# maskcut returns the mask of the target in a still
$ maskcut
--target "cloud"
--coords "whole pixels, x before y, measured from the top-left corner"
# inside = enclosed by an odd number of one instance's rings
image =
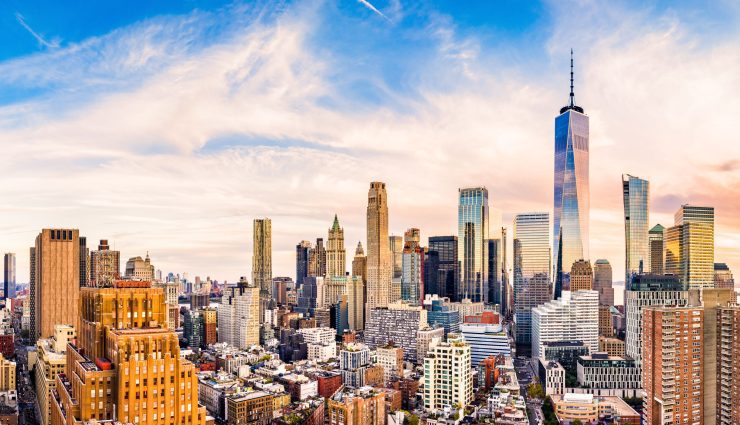
[[[55,38],[47,41],[43,36],[35,31],[28,25],[23,16],[19,13],[15,13],[15,17],[19,24],[31,34],[35,38],[39,45],[51,49],[55,49],[59,47],[61,42],[60,38]]]
[[[92,247],[96,238],[110,238],[125,257],[150,252],[157,268],[228,280],[249,275],[252,218],[266,216],[273,218],[274,275],[293,275],[295,243],[325,236],[335,212],[345,228],[347,248],[365,240],[365,211],[368,182],[379,179],[388,183],[391,233],[400,234],[408,227],[420,227],[424,237],[455,232],[457,187],[487,185],[493,207],[503,210],[505,226],[517,212],[551,209],[553,119],[568,97],[569,48],[576,43],[576,96],[591,118],[592,256],[623,265],[621,174],[626,172],[650,179],[654,208],[651,221],[667,224],[683,199],[713,203],[721,215],[738,211],[737,198],[720,195],[739,178],[737,170],[716,171],[718,151],[728,162],[740,158],[740,145],[734,139],[734,117],[739,117],[740,59],[734,34],[709,45],[674,14],[656,16],[642,10],[615,9],[609,5],[584,6],[582,21],[554,5],[552,24],[545,35],[546,56],[519,58],[461,30],[453,18],[418,8],[404,12],[422,24],[379,29],[331,4],[297,3],[279,9],[247,7],[154,18],[82,42],[0,64],[0,88],[15,86],[29,91],[21,100],[0,106],[0,164],[4,172],[1,237],[21,260],[40,227],[78,226]],[[740,223],[721,217],[722,247],[717,254],[740,270],[740,257],[728,245],[740,239]],[[569,39],[567,27],[579,29]]]
[[[390,22],[390,19],[385,15],[381,12],[367,0],[358,0],[358,2],[379,16]]]

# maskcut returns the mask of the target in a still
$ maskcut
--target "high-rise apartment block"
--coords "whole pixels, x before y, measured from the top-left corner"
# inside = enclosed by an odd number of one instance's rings
[[[272,296],[272,243],[271,221],[268,217],[263,219],[254,219],[253,224],[253,246],[252,269],[252,283],[259,288],[262,293]]]
[[[571,339],[581,341],[589,348],[590,352],[598,351],[599,330],[598,325],[598,295],[596,291],[585,290],[572,292],[569,300],[560,299],[551,301],[532,309],[532,358],[540,358],[544,352],[544,344],[548,342],[561,341],[565,339]]]
[[[107,240],[101,239],[97,250],[90,253],[90,269],[89,286],[98,287],[102,287],[111,286],[115,281],[120,279],[120,251],[111,250]]]
[[[370,311],[375,308],[388,306],[390,297],[392,272],[392,264],[388,240],[388,208],[385,182],[372,182],[368,194],[367,219],[367,247],[368,251],[367,258],[366,313],[366,317],[370,318]]]
[[[54,325],[59,324],[67,324],[77,327],[79,320],[80,272],[80,256],[79,233],[78,229],[43,229],[36,238],[34,257],[33,289],[31,293],[31,300],[34,317],[31,323],[31,337],[33,341],[39,338],[50,338],[54,333]]]
[[[15,298],[16,280],[16,258],[14,253],[4,253],[3,272],[3,295],[5,299],[10,299]]]
[[[531,344],[531,321],[532,309],[550,300],[550,272],[549,217],[549,213],[527,213],[516,215],[514,222],[514,237],[513,242],[514,266],[513,270],[514,290],[514,301],[517,344],[527,345]]]
[[[391,303],[396,302],[401,299],[402,271],[402,260],[404,244],[403,237],[392,235],[389,238],[389,246],[392,269],[391,286],[390,297],[389,302]]]
[[[116,420],[126,423],[149,424],[206,424],[206,410],[198,404],[198,389],[197,370],[192,363],[180,356],[178,337],[174,331],[161,326],[166,317],[165,295],[162,288],[152,288],[145,281],[117,281],[112,288],[82,288],[80,326],[78,344],[68,344],[66,351],[67,361],[66,371],[56,375],[56,396],[52,398],[51,425],[71,424]]]
[[[448,406],[468,406],[473,399],[471,351],[470,345],[461,337],[451,333],[448,337],[448,341],[440,343],[431,348],[424,360],[424,390],[423,394],[424,408],[428,411],[440,410]]]
[[[571,55],[571,86],[569,104],[560,109],[560,114],[555,120],[553,236],[553,259],[555,286],[554,298],[560,298],[564,279],[568,269],[576,260],[589,257],[589,223],[590,201],[589,168],[589,118],[582,107],[576,105],[573,87],[573,60]]]
[[[643,310],[643,346],[642,379],[645,392],[643,414],[644,424],[703,424],[704,406],[703,390],[704,380],[702,362],[704,356],[703,335],[703,309],[699,307],[672,308],[660,307],[650,307]]]
[[[650,263],[649,226],[649,181],[626,174],[622,178],[625,232],[625,282],[629,282],[632,275],[651,271]]]
[[[338,217],[335,215],[332,227],[328,230],[328,235],[326,251],[327,275],[329,277],[335,276],[342,277],[346,276],[346,254],[344,246],[344,231],[339,224]]]
[[[723,425],[736,425],[740,423],[740,381],[740,339],[740,306],[722,306],[717,309],[716,332],[717,343],[716,352],[716,424]]]
[[[714,287],[714,208],[689,205],[684,205],[675,213],[675,225],[665,230],[664,237],[665,261],[665,273],[678,276],[681,281],[692,287]]]
[[[218,308],[217,318],[218,322],[218,342],[226,342],[240,348],[248,348],[259,343],[259,334],[260,288],[256,286],[250,286],[244,278],[238,284],[226,286],[222,300]]]
[[[484,285],[487,285],[488,274],[487,241],[489,237],[489,215],[488,190],[484,187],[459,189],[458,222],[458,246],[457,250],[461,266],[460,270],[461,288],[462,293],[458,294],[459,299],[469,298],[477,303],[483,300]]]

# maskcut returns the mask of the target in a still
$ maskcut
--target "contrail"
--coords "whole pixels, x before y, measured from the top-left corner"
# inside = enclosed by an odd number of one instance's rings
[[[385,15],[381,12],[368,1],[366,0],[358,0],[359,4],[360,3],[369,9],[389,22],[390,22],[390,19]]]
[[[25,21],[22,15],[16,12],[15,15],[16,19],[22,27],[26,29],[37,41],[41,45],[45,46],[45,47],[54,49],[59,47],[60,44],[58,40],[48,41],[30,27]]]

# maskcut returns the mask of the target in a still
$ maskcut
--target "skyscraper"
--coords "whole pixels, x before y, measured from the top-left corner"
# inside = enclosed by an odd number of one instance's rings
[[[590,262],[586,260],[579,260],[574,262],[571,268],[570,275],[570,291],[574,293],[580,290],[593,290],[593,271]]]
[[[437,286],[437,294],[441,297],[447,297],[454,301],[461,301],[460,295],[462,292],[460,286],[458,252],[458,238],[455,236],[433,236],[429,238],[429,252],[434,251],[438,253]]]
[[[600,305],[605,305],[610,306],[614,305],[614,290],[612,284],[613,274],[611,264],[605,259],[598,259],[594,264],[594,274],[593,289],[599,292],[599,301]]]
[[[648,237],[650,249],[650,267],[649,272],[653,274],[664,274],[664,233],[665,229],[662,225],[658,224],[650,229]]]
[[[389,246],[392,270],[391,286],[389,302],[395,302],[401,299],[402,260],[404,244],[403,237],[392,235],[389,238]]]
[[[363,248],[360,241],[358,243],[352,263],[352,276],[359,276],[364,287],[367,282],[367,256],[365,256]]]
[[[36,238],[34,263],[35,263],[33,298],[31,302],[34,306],[31,338],[35,340],[39,338],[47,338],[53,335],[55,324],[67,324],[78,327],[79,323],[80,269],[80,254],[79,231],[75,229],[43,229]]]
[[[296,247],[296,287],[299,288],[303,283],[303,279],[309,275],[309,254],[311,249],[311,245],[310,241],[302,240]]]
[[[4,287],[3,285],[4,290],[3,295],[5,299],[10,299],[15,298],[16,274],[16,258],[14,253],[4,253],[4,272],[3,277]]]
[[[346,254],[344,246],[344,231],[339,225],[338,217],[335,215],[333,224],[331,228],[328,232],[326,255],[327,267],[327,277],[339,276],[342,277],[346,275]]]
[[[625,232],[625,282],[629,282],[632,275],[637,273],[650,271],[650,247],[648,239],[649,233],[649,181],[625,174],[622,177]]]
[[[458,253],[462,265],[460,272],[462,294],[458,294],[458,298],[468,298],[475,302],[483,301],[484,284],[487,284],[487,240],[489,236],[489,215],[488,192],[485,187],[459,189],[458,226]]]
[[[560,114],[555,120],[554,190],[553,255],[555,285],[554,298],[560,298],[562,290],[563,280],[568,269],[577,259],[589,259],[589,213],[590,209],[589,168],[589,118],[581,107],[576,106],[573,88],[573,59],[571,50],[571,72],[570,101],[568,105],[560,109]]]
[[[98,250],[90,252],[90,271],[89,286],[96,287],[111,286],[115,280],[120,279],[120,251],[111,250],[108,244],[108,240],[102,239],[98,246]]]
[[[486,301],[495,304],[502,305],[501,270],[502,266],[501,261],[501,239],[496,239],[487,239],[487,245],[488,277],[486,295]]]
[[[688,205],[684,205],[676,212],[674,226],[666,229],[664,238],[665,260],[665,272],[676,276],[691,287],[713,287],[714,283],[714,208]]]
[[[253,285],[259,288],[261,292],[271,295],[272,289],[272,272],[271,221],[268,217],[263,219],[254,219],[253,224],[253,250],[252,273],[252,281]]]
[[[367,280],[366,317],[370,317],[370,311],[375,307],[388,307],[391,288],[392,266],[388,238],[388,208],[385,182],[371,182],[368,194],[367,219]]]
[[[326,250],[323,242],[323,238],[317,238],[315,247],[311,248],[309,251],[308,276],[313,277],[326,277]]]
[[[714,263],[714,284],[715,288],[725,288],[734,289],[734,280],[733,275],[727,264],[723,263]]]
[[[549,237],[549,213],[527,213],[516,215],[514,222],[513,250],[514,254],[514,302],[517,344],[528,346],[531,342],[531,321],[532,309],[550,300],[550,277],[551,263]]]
[[[401,293],[401,299],[413,305],[422,305],[425,292],[424,287],[424,263],[425,257],[423,248],[420,245],[420,234],[419,229],[413,228],[406,231],[402,258]]]

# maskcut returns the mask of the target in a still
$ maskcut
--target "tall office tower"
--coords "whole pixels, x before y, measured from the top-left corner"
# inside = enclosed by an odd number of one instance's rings
[[[532,358],[540,358],[544,353],[544,344],[548,342],[561,341],[570,339],[583,342],[592,353],[598,351],[599,331],[599,323],[598,292],[590,290],[583,290],[572,293],[570,299],[557,299],[536,307],[532,311]]]
[[[483,301],[484,286],[487,282],[487,240],[489,236],[489,215],[488,192],[485,187],[459,189],[458,226],[458,253],[461,265],[460,276],[462,293],[458,294],[458,299],[468,298],[475,302]]]
[[[309,275],[309,254],[311,249],[311,245],[310,241],[302,240],[296,247],[296,287],[299,288],[303,285],[303,279]]]
[[[263,219],[254,219],[253,224],[253,247],[252,270],[252,279],[253,285],[259,288],[261,292],[272,295],[272,248],[271,243],[272,239],[271,232],[271,221],[268,217]]]
[[[10,299],[15,298],[16,276],[16,258],[14,253],[4,253],[4,272],[3,277],[4,287],[3,285],[4,290],[3,295],[5,299]]]
[[[347,277],[347,297],[348,319],[350,329],[356,331],[363,330],[365,326],[364,305],[365,307],[365,286],[361,276],[354,276],[350,277]]]
[[[315,277],[325,277],[327,273],[326,264],[326,250],[323,242],[323,238],[317,238],[315,247],[309,250],[309,269],[308,276]]]
[[[574,262],[571,268],[570,275],[570,291],[575,292],[581,290],[592,290],[594,277],[592,268],[590,262],[587,260],[579,260]]]
[[[424,285],[423,292],[424,296],[434,294],[439,295],[440,291],[440,286],[438,281],[439,267],[439,253],[436,251],[427,250],[424,254],[424,262],[423,279]]]
[[[111,286],[115,280],[120,279],[120,251],[110,250],[107,240],[100,240],[97,251],[90,252],[90,277],[88,286],[99,287]]]
[[[500,247],[501,259],[500,263],[501,265],[500,276],[501,298],[502,303],[501,306],[501,315],[508,316],[513,308],[513,291],[510,285],[508,270],[507,255],[507,229],[503,226],[501,232],[501,242]]]
[[[29,309],[28,328],[31,342],[36,342],[36,316],[35,312],[36,310],[35,306],[36,298],[36,251],[35,246],[29,248],[29,284],[28,311]],[[25,303],[24,301],[24,311],[25,309]]]
[[[32,339],[52,337],[55,324],[67,324],[77,327],[79,322],[80,268],[80,256],[79,231],[75,229],[43,229],[36,238],[35,251],[35,287],[33,303],[35,318],[33,322]]]
[[[205,425],[206,409],[198,404],[198,380],[195,366],[180,355],[177,333],[160,325],[167,319],[163,288],[151,288],[148,281],[117,281],[112,288],[81,288],[81,324],[77,343],[66,345],[66,371],[56,375],[56,396],[51,398],[51,424],[74,424],[116,420],[123,422],[150,425],[168,423]]]
[[[688,205],[684,205],[676,212],[674,226],[665,230],[664,246],[665,250],[665,273],[676,275],[691,287],[713,287],[714,283],[713,275],[714,255],[714,208]]]
[[[80,276],[79,279],[81,287],[88,286],[90,271],[89,250],[86,244],[86,237],[80,236],[79,239],[79,247],[80,257],[79,272]]]
[[[424,359],[424,373],[425,381],[423,398],[425,411],[441,410],[448,406],[459,406],[464,407],[470,404],[473,399],[471,347],[462,337],[455,334],[449,334],[447,342],[442,342],[431,348]]]
[[[578,259],[589,258],[589,224],[590,202],[589,175],[589,117],[585,114],[583,109],[575,104],[573,85],[573,59],[571,50],[571,79],[569,104],[560,109],[560,114],[555,120],[554,190],[553,255],[555,285],[554,298],[559,298],[562,292],[563,280],[567,278],[567,268]]]
[[[437,251],[439,260],[438,264],[437,277],[438,292],[435,292],[441,297],[447,297],[454,301],[461,301],[460,294],[461,294],[460,283],[458,253],[458,240],[456,236],[433,236],[429,238],[429,251]]]
[[[327,273],[328,277],[338,276],[343,277],[346,275],[346,254],[344,246],[344,231],[339,225],[338,217],[335,215],[332,227],[328,232],[327,246],[326,251]]]
[[[224,294],[217,313],[218,329],[218,342],[226,342],[236,347],[244,349],[259,344],[260,306],[260,288],[256,286],[250,286],[244,278],[235,285],[227,285],[224,289]]]
[[[643,368],[642,373],[645,396],[643,403],[643,419],[645,424],[703,424],[704,404],[703,392],[704,380],[702,365],[704,354],[703,338],[704,312],[701,307],[672,308],[651,307],[644,310]]]
[[[390,255],[392,266],[392,271],[391,286],[389,302],[395,302],[401,299],[402,273],[402,262],[404,242],[400,236],[391,235],[389,238],[389,243]]]
[[[531,316],[533,308],[545,303],[550,299],[550,278],[551,262],[549,238],[549,213],[526,213],[516,215],[514,222],[513,249],[514,261],[513,265],[514,297],[514,306],[516,329],[516,344],[529,346],[531,342]]]
[[[125,271],[125,278],[131,280],[154,281],[155,267],[152,265],[148,252],[146,256],[143,260],[140,256],[132,257],[127,261]]]
[[[734,289],[734,279],[732,273],[727,264],[723,263],[714,263],[714,288],[725,288]]]
[[[716,424],[723,425],[736,425],[740,424],[740,383],[738,376],[740,369],[740,328],[740,306],[724,306],[717,309],[717,361],[716,368],[718,372],[716,378],[717,383],[716,390]]]
[[[368,194],[367,219],[367,252],[366,317],[370,318],[370,311],[374,308],[388,306],[391,292],[392,264],[388,240],[388,208],[385,182],[371,182]]]
[[[622,180],[625,230],[625,282],[629,282],[632,275],[651,271],[650,263],[651,255],[649,241],[649,181],[626,174],[622,174]]]
[[[665,229],[662,225],[658,224],[650,229],[648,236],[650,255],[650,267],[649,272],[653,274],[664,274],[664,233]]]
[[[422,305],[425,292],[424,287],[424,265],[425,257],[424,250],[420,245],[420,234],[419,229],[412,228],[405,231],[404,244],[402,255],[401,294],[400,298],[410,304],[415,306]]]
[[[605,259],[598,259],[594,264],[593,273],[594,271],[593,289],[599,292],[599,300],[600,304],[610,306],[614,305],[614,290],[612,284],[612,278],[613,274],[611,264]]]
[[[364,253],[363,248],[360,241],[358,243],[352,263],[352,276],[357,276],[361,277],[364,286],[367,282],[367,258]]]
[[[490,303],[495,304],[502,305],[501,266],[501,239],[487,239],[487,248],[488,274],[487,287],[485,300]]]
[[[625,296],[626,324],[626,355],[634,359],[639,368],[643,362],[642,358],[643,312],[646,307],[684,307],[688,305],[688,288],[675,276],[668,276],[647,274],[634,276],[630,284],[626,287]]]

